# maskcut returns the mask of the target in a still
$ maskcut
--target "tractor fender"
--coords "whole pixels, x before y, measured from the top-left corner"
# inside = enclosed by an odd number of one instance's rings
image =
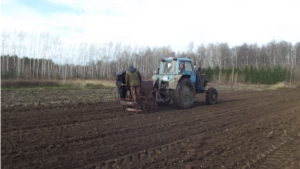
[[[169,81],[169,89],[173,89],[176,90],[178,83],[182,78],[190,78],[190,76],[189,75],[185,75],[179,74],[180,75],[175,75],[174,78]]]

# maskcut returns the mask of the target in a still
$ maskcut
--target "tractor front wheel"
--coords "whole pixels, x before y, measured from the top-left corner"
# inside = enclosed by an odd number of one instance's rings
[[[212,105],[217,103],[218,101],[218,93],[216,89],[214,88],[209,88],[206,92],[206,100],[207,104]]]
[[[192,107],[194,103],[195,99],[195,88],[192,82],[187,78],[185,78],[181,80],[177,86],[176,91],[175,89],[174,94],[173,101],[175,106],[180,109],[187,109]]]

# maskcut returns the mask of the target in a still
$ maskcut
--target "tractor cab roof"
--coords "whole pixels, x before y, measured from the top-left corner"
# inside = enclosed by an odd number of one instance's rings
[[[172,60],[177,61],[177,60],[182,61],[191,61],[191,59],[189,58],[183,57],[185,58],[181,57],[176,58],[178,57],[167,57],[169,58],[165,58],[161,60],[163,62]]]

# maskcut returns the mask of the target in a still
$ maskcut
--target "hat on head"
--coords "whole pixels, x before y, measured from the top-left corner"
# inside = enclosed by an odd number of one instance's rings
[[[132,61],[131,63],[130,63],[128,68],[131,69],[129,68],[134,68]]]

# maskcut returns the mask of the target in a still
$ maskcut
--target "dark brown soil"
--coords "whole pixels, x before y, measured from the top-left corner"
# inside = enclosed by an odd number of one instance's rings
[[[1,107],[1,168],[52,168],[63,169],[88,168],[92,169],[109,168],[176,168],[181,169],[204,168],[271,168],[275,169],[290,168],[300,168],[300,89],[295,89],[272,91],[249,91],[229,93],[219,92],[219,104],[210,106],[206,105],[203,93],[198,95],[194,107],[187,110],[176,110],[173,105],[158,108],[157,112],[150,114],[135,114],[126,112],[114,102],[100,102],[102,101],[68,103],[60,104],[16,106]]]

